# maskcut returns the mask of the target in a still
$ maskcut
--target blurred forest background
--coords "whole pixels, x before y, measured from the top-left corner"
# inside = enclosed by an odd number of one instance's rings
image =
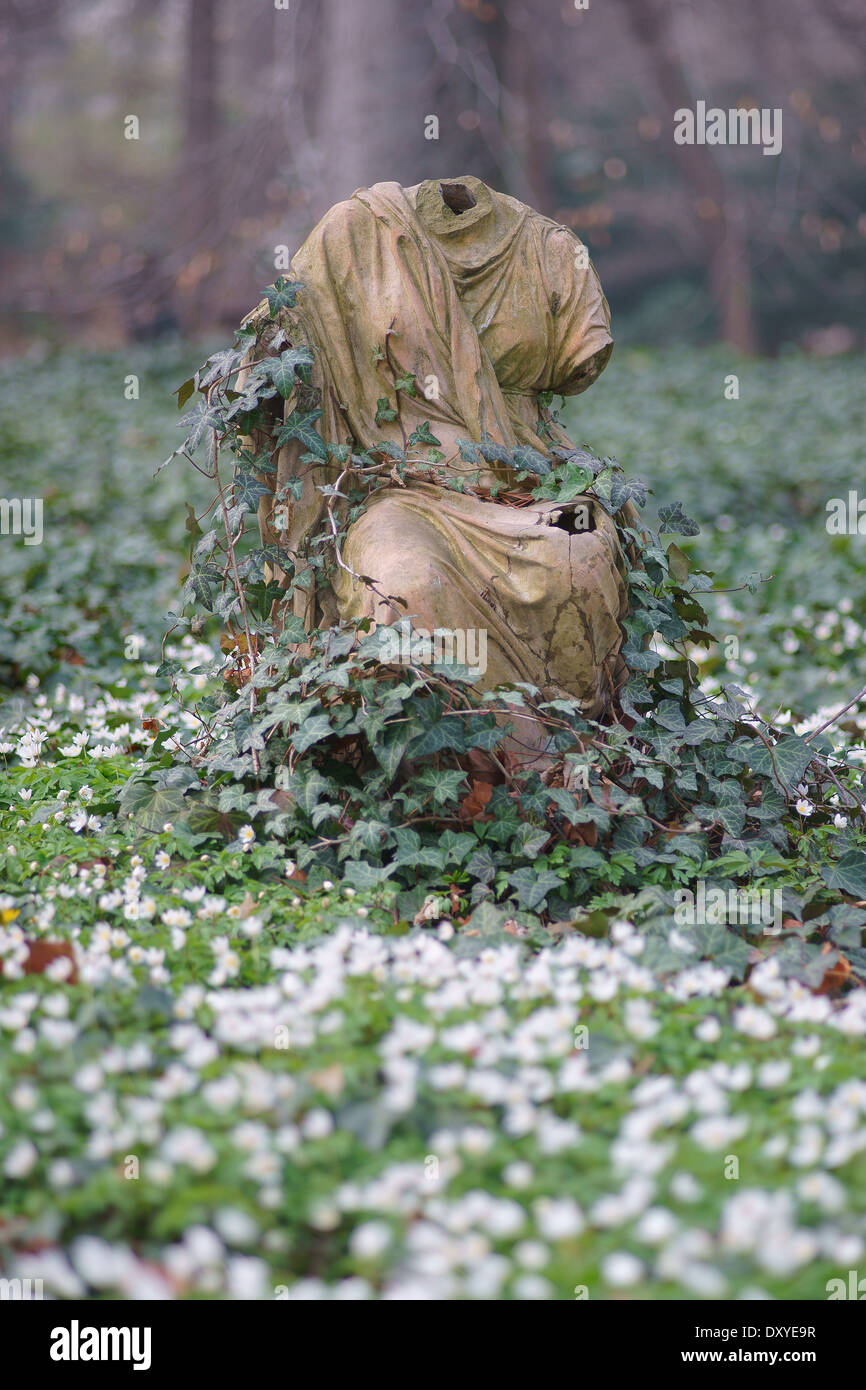
[[[821,355],[864,346],[866,125],[863,92],[866,4],[855,0],[517,0],[0,0],[0,353],[17,353],[35,340],[109,348],[166,335],[201,336],[234,326],[275,276],[275,246],[295,249],[328,206],[371,182],[475,174],[573,228],[588,244],[611,302],[617,339],[653,343],[725,341],[744,352],[774,353],[791,342]],[[759,147],[677,146],[673,112],[699,100],[720,107],[783,108],[783,152],[765,157]],[[138,118],[138,139],[128,139],[130,115]]]

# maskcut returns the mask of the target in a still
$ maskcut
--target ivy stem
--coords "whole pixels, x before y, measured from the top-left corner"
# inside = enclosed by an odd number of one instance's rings
[[[256,705],[256,695],[254,681],[256,666],[252,635],[250,630],[246,600],[238,569],[235,547],[224,490],[219,476],[218,459],[218,440],[216,430],[211,430],[210,452],[214,479],[218,492],[230,563],[235,587],[238,597],[246,640],[249,665],[249,680],[250,692],[249,703],[250,715],[254,713]],[[258,778],[261,769],[257,749],[251,748],[254,771]]]
[[[847,704],[829,719],[810,733],[804,741],[808,743],[819,734],[836,722],[841,716],[858,703],[866,696],[866,685]]]

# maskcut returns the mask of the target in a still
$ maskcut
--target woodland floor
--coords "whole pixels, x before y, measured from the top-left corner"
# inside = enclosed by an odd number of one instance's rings
[[[44,498],[44,543],[0,537],[0,827],[0,1168],[0,1266],[5,1276],[41,1278],[53,1297],[179,1298],[826,1298],[828,1282],[866,1265],[866,988],[827,994],[763,965],[738,985],[720,960],[698,959],[673,936],[651,959],[641,927],[623,916],[604,939],[568,933],[546,944],[465,935],[443,909],[421,930],[397,921],[387,894],[293,879],[291,862],[253,840],[199,853],[171,828],[139,835],[116,815],[116,794],[153,742],[153,719],[191,729],[209,633],[177,643],[188,710],[169,707],[156,666],[185,555],[184,503],[205,507],[204,479],[177,465],[151,476],[177,441],[171,392],[203,356],[201,348],[163,346],[118,357],[74,355],[19,361],[0,370],[0,468],[5,496]],[[856,487],[865,431],[862,358],[733,363],[723,351],[616,354],[604,378],[566,412],[574,439],[609,454],[702,523],[702,534],[682,545],[731,592],[706,597],[720,643],[702,666],[708,682],[733,681],[796,730],[814,727],[865,684],[866,536],[828,536],[825,504]],[[849,721],[850,756],[866,763],[862,719]],[[139,377],[140,400],[124,399],[124,378]],[[739,400],[723,398],[729,373],[739,374]]]

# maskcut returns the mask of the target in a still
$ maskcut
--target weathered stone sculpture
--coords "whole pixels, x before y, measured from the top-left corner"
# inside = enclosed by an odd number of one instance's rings
[[[529,681],[548,693],[578,697],[591,718],[604,714],[623,676],[620,621],[627,609],[622,557],[613,521],[592,498],[579,498],[586,529],[570,525],[561,505],[531,499],[532,479],[516,484],[515,473],[494,459],[481,469],[463,458],[459,441],[489,438],[510,448],[524,444],[546,453],[552,442],[572,446],[557,424],[539,436],[539,392],[577,394],[592,384],[608,361],[612,347],[607,303],[585,249],[572,232],[469,176],[403,188],[394,183],[380,183],[331,208],[296,255],[290,273],[305,286],[282,321],[314,350],[313,384],[321,391],[320,433],[325,441],[372,447],[382,440],[402,445],[428,421],[448,475],[473,481],[464,492],[417,478],[376,491],[345,537],[341,568],[330,585],[294,590],[293,607],[308,629],[366,615],[387,624],[406,616],[422,628],[487,630],[485,689],[506,681]],[[293,475],[303,475],[302,495],[289,506],[288,525],[275,530],[272,500],[264,499],[259,513],[263,537],[299,557],[305,538],[322,525],[326,504],[318,485],[336,481],[343,464],[299,465],[300,448],[295,440],[280,452],[276,491]],[[395,405],[396,419],[383,418],[382,398]],[[416,393],[394,387],[408,379],[416,384]],[[391,594],[406,599],[405,609],[387,599]],[[370,576],[374,588],[352,576]]]

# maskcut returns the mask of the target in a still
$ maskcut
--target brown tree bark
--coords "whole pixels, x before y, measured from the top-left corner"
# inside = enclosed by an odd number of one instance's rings
[[[216,140],[218,117],[217,88],[217,50],[215,36],[219,0],[189,0],[187,15],[184,96],[184,154],[188,176],[198,183],[198,191],[202,191],[214,172],[207,167]]]
[[[694,144],[673,146],[678,163],[694,194],[696,229],[706,250],[706,272],[711,295],[716,306],[722,339],[748,355],[757,349],[751,302],[751,275],[743,205],[728,184],[710,146]],[[694,106],[694,98],[677,47],[666,0],[621,0],[632,31],[644,51],[656,83],[671,112]],[[705,216],[696,215],[699,204]]]
[[[221,238],[221,180],[218,162],[219,107],[217,87],[218,73],[216,32],[220,7],[219,0],[187,0],[183,97],[183,143],[176,200],[177,232],[171,266],[179,268],[175,301],[180,322],[186,332],[196,331],[203,304],[205,283],[212,268],[205,260]]]

